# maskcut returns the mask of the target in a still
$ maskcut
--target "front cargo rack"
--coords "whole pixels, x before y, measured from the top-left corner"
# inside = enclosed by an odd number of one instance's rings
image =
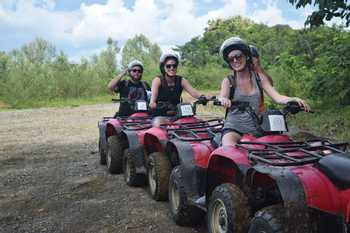
[[[302,142],[300,141],[276,142],[266,143],[268,142],[251,142],[241,141],[236,144],[237,147],[248,151],[248,156],[252,161],[257,162],[263,163],[275,166],[289,166],[302,165],[316,162],[323,157],[333,153],[344,153],[347,147],[348,143],[332,143],[328,140],[320,139],[322,140],[310,140]]]
[[[189,124],[183,124],[178,128],[171,128],[167,129],[168,134],[171,139],[175,138],[182,141],[197,141],[212,140],[215,136],[217,133],[222,132],[223,124],[223,120],[221,119],[212,119],[212,120],[197,122]]]

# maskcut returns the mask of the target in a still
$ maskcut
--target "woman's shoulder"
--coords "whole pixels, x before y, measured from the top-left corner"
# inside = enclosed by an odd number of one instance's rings
[[[155,82],[160,82],[162,78],[162,76],[161,75],[157,75],[159,76],[155,76],[152,81],[152,82],[157,81]]]

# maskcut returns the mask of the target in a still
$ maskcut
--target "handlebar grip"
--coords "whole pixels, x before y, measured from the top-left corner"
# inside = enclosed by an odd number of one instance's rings
[[[221,102],[217,99],[216,99],[214,100],[213,101],[213,105],[218,106],[222,106]]]

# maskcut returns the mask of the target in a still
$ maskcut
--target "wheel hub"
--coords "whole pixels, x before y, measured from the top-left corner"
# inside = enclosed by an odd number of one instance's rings
[[[180,200],[180,196],[178,188],[175,182],[173,184],[172,182],[171,193],[171,205],[174,212],[175,213],[179,212],[178,211]]]
[[[154,194],[156,189],[156,184],[155,177],[156,177],[154,168],[153,164],[149,164],[149,168],[148,177],[150,189],[152,194]]]
[[[126,181],[129,182],[130,182],[130,176],[131,176],[130,172],[131,174],[130,169],[128,158],[126,161],[126,165],[125,169],[126,169],[125,173],[126,175]]]
[[[215,201],[212,214],[211,217],[211,224],[212,232],[222,233],[226,233],[228,229],[228,219],[226,210],[224,204],[221,200],[215,200]]]
[[[112,160],[111,156],[111,152],[109,150],[106,157],[107,162],[106,160],[107,164],[107,167],[110,168],[111,164],[111,160]]]

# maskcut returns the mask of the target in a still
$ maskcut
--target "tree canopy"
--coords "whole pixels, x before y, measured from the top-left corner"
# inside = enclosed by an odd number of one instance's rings
[[[318,26],[323,25],[325,20],[329,21],[334,18],[340,18],[345,20],[346,26],[350,26],[350,5],[347,0],[288,0],[291,4],[295,5],[296,8],[305,7],[306,5],[310,5],[317,6],[318,9],[312,12],[308,17],[305,23],[314,26]]]

